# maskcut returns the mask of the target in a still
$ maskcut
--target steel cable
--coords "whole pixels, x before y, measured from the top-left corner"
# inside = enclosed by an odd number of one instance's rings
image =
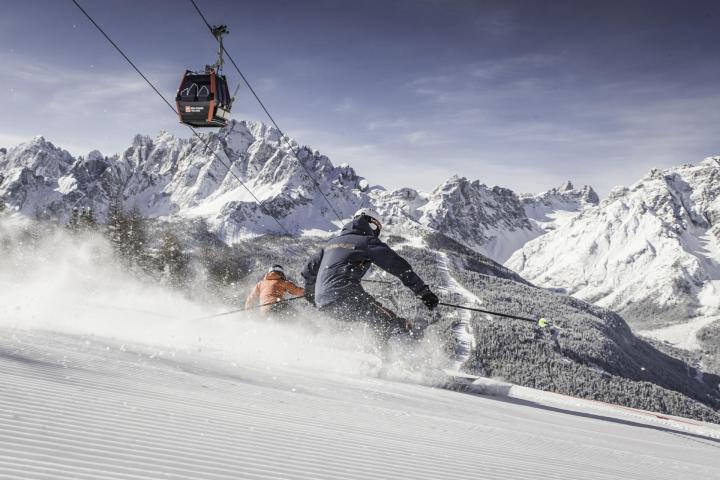
[[[168,101],[123,51],[76,0],[71,0],[77,7],[109,42],[144,80],[171,110],[177,115],[179,114],[173,105]],[[288,236],[293,236],[272,213],[268,211],[262,203],[246,184],[232,171],[232,166],[225,163],[219,155],[213,150],[208,142],[190,125],[185,124],[192,132],[214,156],[245,189],[259,206],[262,212],[271,217]]]
[[[343,218],[333,206],[326,195],[321,189],[318,181],[312,175],[299,158],[299,151],[296,151],[294,147],[287,138],[286,134],[282,130],[249,82],[225,47],[221,43],[221,48],[235,68],[245,84],[274,126],[278,131],[282,140],[286,143],[302,168],[313,183],[316,189],[322,196],[339,221],[342,222]],[[213,29],[202,12],[199,8],[194,0],[190,0],[195,9],[212,34]]]

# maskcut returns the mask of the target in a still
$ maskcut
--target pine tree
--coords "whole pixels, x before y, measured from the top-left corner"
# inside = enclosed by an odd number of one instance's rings
[[[108,238],[114,247],[120,258],[130,264],[138,264],[144,267],[147,259],[146,250],[146,235],[145,222],[138,208],[134,207],[128,214],[123,210],[122,201],[117,197],[111,201],[108,212],[108,216],[106,229]]]
[[[97,230],[97,222],[95,218],[91,207],[87,207],[81,211],[79,217],[79,223],[80,227],[86,230]]]
[[[145,248],[147,239],[145,223],[139,209],[136,205],[130,212],[127,218],[124,248],[126,257],[131,260],[138,263],[143,263],[145,259]]]
[[[163,274],[163,278],[171,285],[177,287],[182,286],[185,282],[187,278],[187,269],[188,261],[187,256],[183,253],[181,244],[176,236],[171,231],[166,231],[163,236],[163,240],[158,253],[158,262]]]
[[[124,248],[123,248],[125,232],[127,227],[127,221],[123,210],[122,201],[119,196],[111,199],[108,210],[106,229],[107,236],[117,253],[122,255]]]
[[[0,213],[3,213],[6,209],[6,205],[3,199],[1,197],[0,200]]]
[[[78,207],[73,207],[68,221],[65,227],[72,232],[78,232],[80,229],[80,212]]]

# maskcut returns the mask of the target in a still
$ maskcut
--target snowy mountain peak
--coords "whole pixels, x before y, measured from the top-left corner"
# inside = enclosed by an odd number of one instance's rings
[[[468,247],[502,261],[528,240],[544,232],[528,218],[524,202],[510,189],[491,187],[455,174],[428,194],[409,188],[388,192],[380,186],[372,186],[349,165],[334,166],[330,159],[318,150],[298,145],[293,139],[283,140],[278,129],[259,122],[233,120],[220,130],[201,134],[202,138],[181,139],[162,131],[157,136],[136,135],[122,153],[108,157],[96,150],[77,160],[40,138],[0,156],[0,194],[10,206],[32,215],[39,211],[51,216],[67,217],[73,206],[91,207],[102,222],[112,199],[119,198],[128,209],[137,206],[145,216],[203,217],[223,241],[231,243],[256,234],[311,231],[334,231],[338,228],[337,215],[348,219],[359,207],[372,205],[382,214],[387,225],[417,232],[439,231]],[[46,163],[37,164],[39,150]],[[331,208],[318,192],[318,187],[330,202]],[[572,195],[573,189],[561,194]]]
[[[348,165],[335,167],[326,155],[290,141],[298,153],[297,158],[275,128],[256,122],[233,121],[219,131],[202,134],[202,138],[179,139],[163,131],[155,137],[137,135],[120,155],[107,157],[98,151],[90,152],[85,158],[77,159],[41,138],[19,145],[0,158],[0,172],[3,176],[0,192],[8,204],[27,214],[33,214],[39,210],[51,216],[67,216],[72,206],[91,206],[102,221],[111,198],[120,196],[127,209],[136,205],[145,216],[173,215],[206,217],[229,242],[242,236],[260,233],[289,231],[295,233],[307,228],[335,229],[335,214],[316,190],[316,185],[331,201],[335,210],[346,216],[368,199],[361,198],[369,189],[368,183]],[[282,222],[284,230],[272,219],[271,214]]]
[[[710,157],[706,157],[700,164],[702,166],[709,167],[713,167],[720,168],[720,156],[714,156]]]
[[[592,204],[596,205],[599,204],[600,200],[599,196],[591,186],[585,185],[582,190],[582,199],[588,204]]]
[[[508,261],[507,265],[535,284],[563,289],[572,294],[623,313],[637,322],[656,325],[697,315],[716,315],[720,307],[720,236],[716,226],[720,224],[720,169],[712,158],[695,165],[684,165],[667,169],[654,169],[629,188],[617,187],[598,207],[586,209],[571,222],[567,222],[552,232],[527,244]]]
[[[56,178],[63,175],[74,161],[70,153],[57,147],[40,136],[36,136],[29,142],[20,144],[13,148],[9,149],[3,157],[3,162],[0,167],[6,170],[14,169],[17,170],[24,170],[38,177],[49,178]]]
[[[543,202],[543,203],[558,202],[572,203],[574,202],[584,206],[589,204],[594,205],[598,204],[600,200],[594,189],[590,185],[585,185],[581,188],[575,188],[574,184],[569,180],[558,187],[539,194],[525,194],[521,196],[524,203]]]
[[[586,185],[579,189],[575,188],[574,184],[568,180],[559,187],[537,194],[525,194],[520,197],[527,217],[543,232],[554,230],[568,222],[587,208],[597,205],[600,200],[597,194],[591,186]]]
[[[86,156],[87,161],[96,161],[104,159],[104,156],[100,151],[96,150],[91,150]]]
[[[561,192],[565,192],[569,191],[574,190],[574,188],[573,183],[569,180],[568,180],[557,189]]]
[[[489,188],[478,181],[470,181],[464,177],[454,175],[428,194],[409,188],[404,188],[389,192],[378,191],[373,194],[373,202],[389,224],[402,226],[403,231],[421,228],[433,231],[439,231],[467,247],[489,256],[497,261],[503,261],[526,241],[540,233],[533,226],[526,216],[519,199],[511,190],[499,187]]]

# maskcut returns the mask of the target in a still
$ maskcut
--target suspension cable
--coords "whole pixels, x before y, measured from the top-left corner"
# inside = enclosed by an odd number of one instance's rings
[[[249,82],[223,44],[220,44],[221,47],[249,90],[279,133],[281,138],[287,145],[304,171],[311,180],[316,189],[322,196],[339,221],[342,222],[343,220],[341,216],[329,200],[325,193],[322,191],[318,182],[299,158],[299,149],[297,152],[286,135],[281,129],[276,121]],[[212,34],[213,28],[209,23],[204,15],[197,5],[195,0],[190,0],[195,9]]]
[[[174,106],[168,101],[123,51],[96,22],[76,0],[71,0],[78,8],[108,41],[122,56],[153,90],[173,112],[175,115],[179,115]],[[205,140],[196,129],[189,125],[185,124],[192,132],[214,156],[245,189],[259,206],[262,212],[271,217],[288,236],[293,236],[273,214],[268,211],[254,193],[250,189],[233,171],[231,165],[226,164],[223,160],[211,147],[208,141]]]

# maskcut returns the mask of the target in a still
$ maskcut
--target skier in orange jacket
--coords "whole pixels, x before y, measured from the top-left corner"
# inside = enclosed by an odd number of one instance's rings
[[[278,314],[282,314],[287,312],[288,303],[283,301],[288,293],[295,296],[304,296],[305,290],[292,282],[287,280],[282,266],[275,264],[268,272],[260,282],[258,282],[246,300],[245,307],[247,309],[251,307],[256,303],[262,304],[261,311],[265,314],[273,313]]]

